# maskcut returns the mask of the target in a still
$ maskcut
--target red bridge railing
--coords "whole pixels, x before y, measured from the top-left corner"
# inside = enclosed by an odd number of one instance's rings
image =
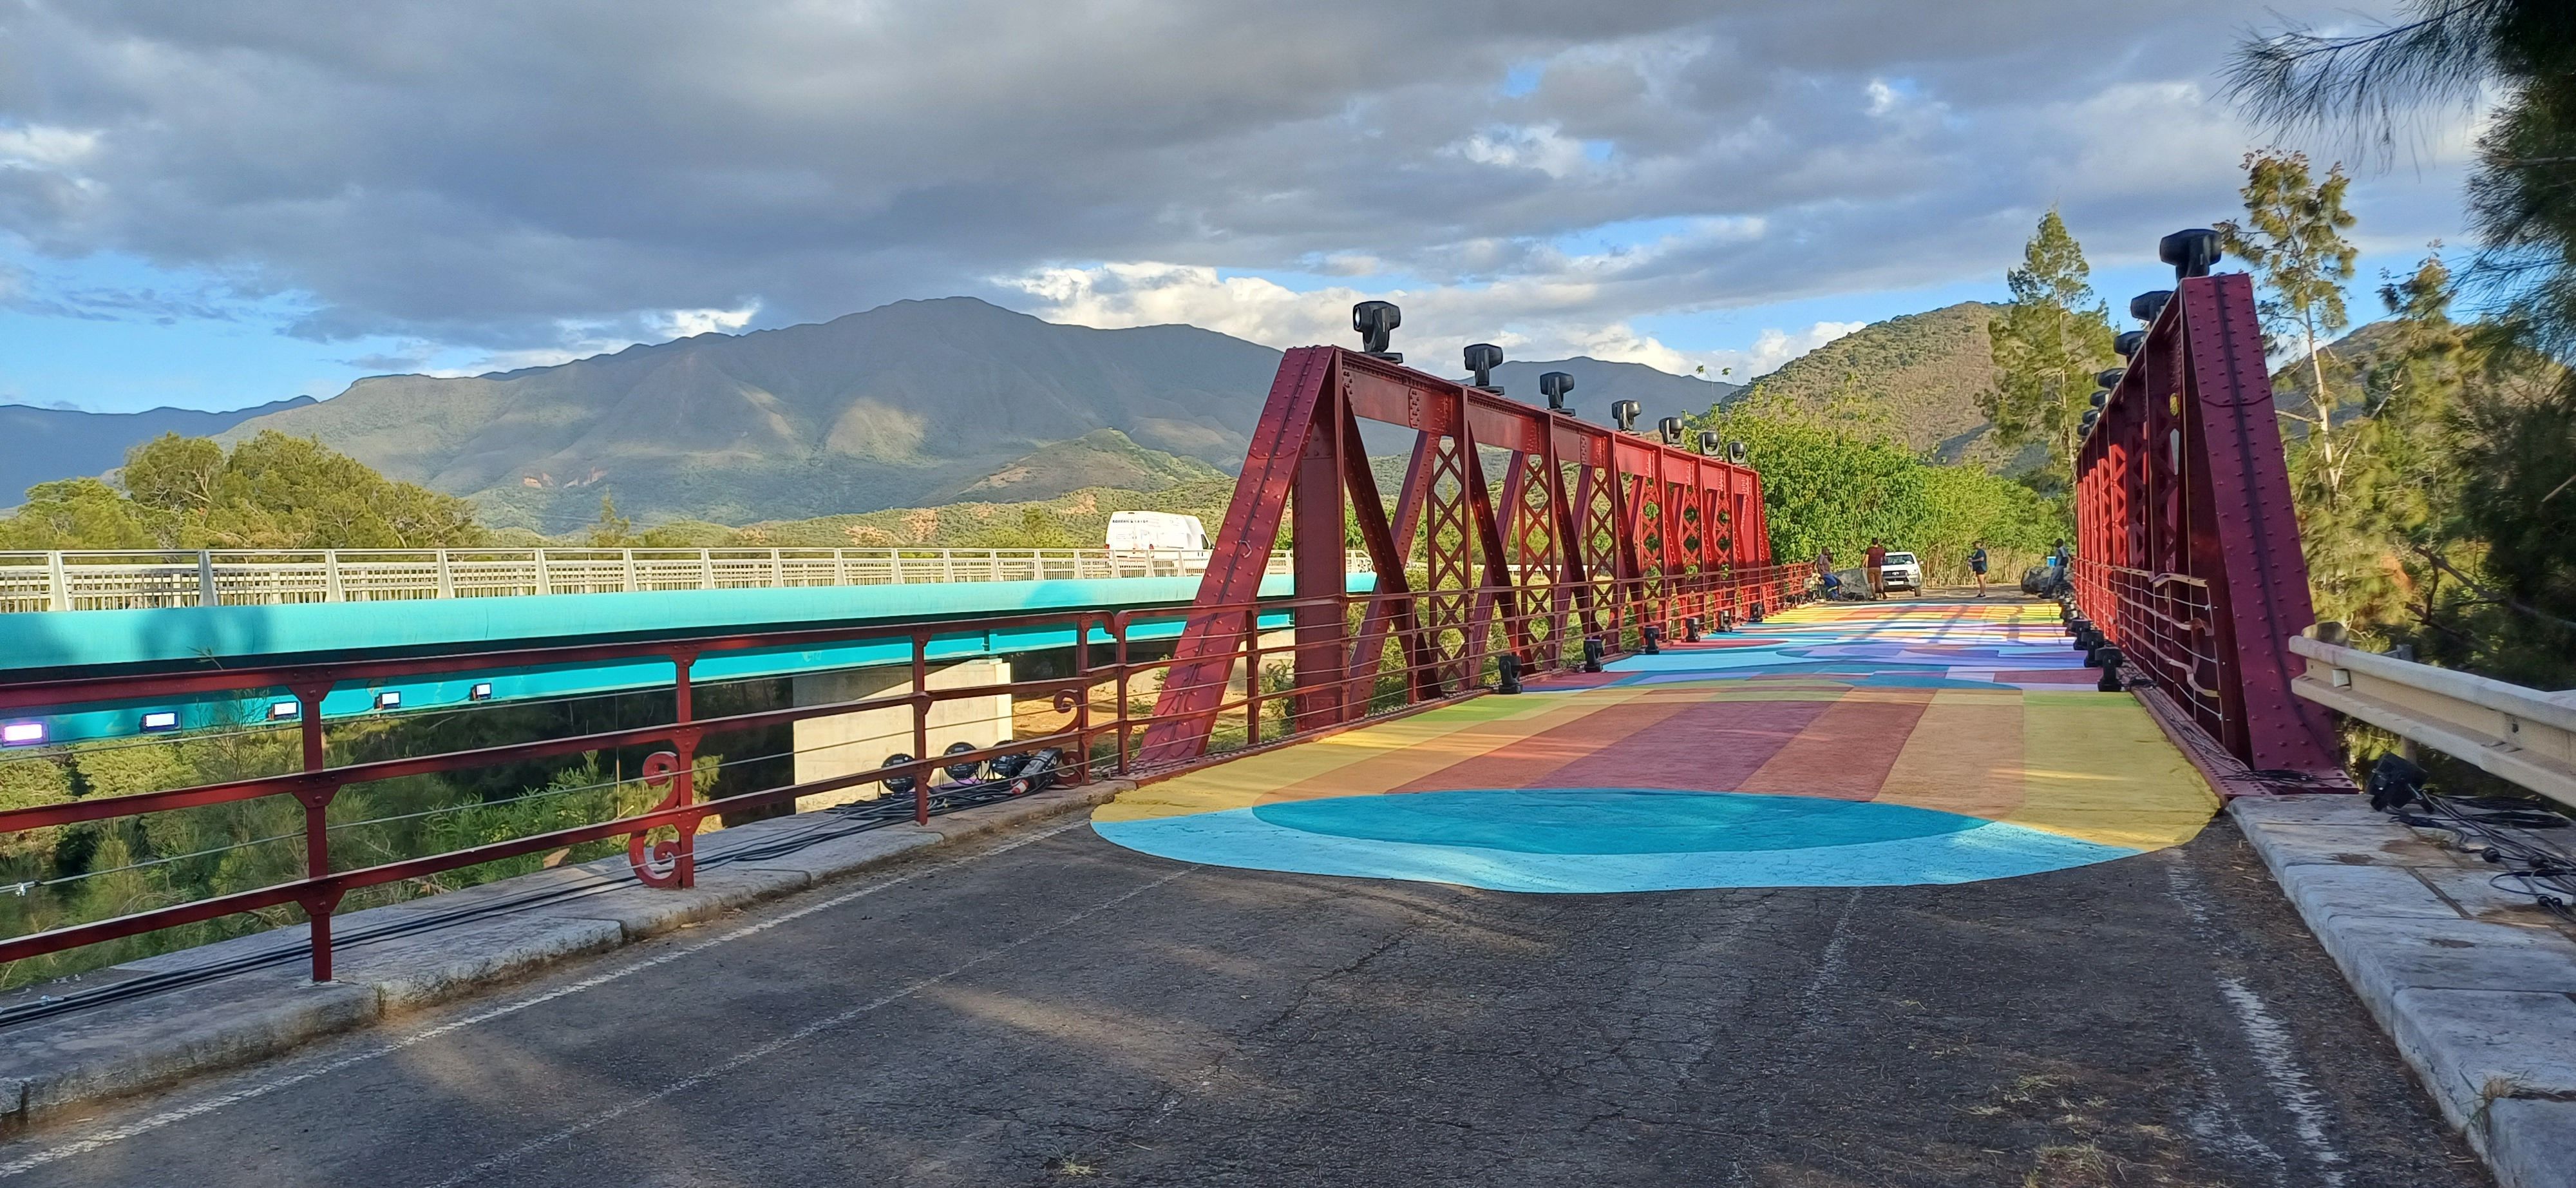
[[[2214,232],[2186,230],[2164,240],[2164,258],[2178,269],[2175,291],[2141,295],[2130,308],[2148,327],[2120,336],[2126,367],[2102,373],[2077,460],[2078,559],[2073,567],[2074,605],[2208,739],[2250,768],[2324,775],[2338,770],[2333,727],[2319,708],[2292,695],[2290,682],[2301,667],[2287,645],[2314,622],[2304,559],[2251,279],[2243,274],[2210,275],[2217,253]]]
[[[0,842],[18,843],[31,831],[285,798],[301,808],[304,877],[0,939],[0,964],[240,913],[291,905],[309,921],[313,978],[332,977],[332,913],[351,892],[622,837],[635,875],[649,885],[686,888],[694,881],[697,836],[709,817],[788,804],[797,798],[882,783],[924,821],[966,785],[943,772],[1053,748],[1066,781],[1160,774],[1481,692],[1516,641],[1547,628],[1552,606],[1502,603],[1458,656],[1426,647],[1418,637],[1441,595],[1396,591],[1248,601],[1192,608],[1190,629],[1228,640],[1226,650],[1172,659],[1169,639],[1139,638],[1139,625],[1172,618],[1172,611],[1074,611],[339,662],[74,679],[0,686],[0,715],[24,719],[276,690],[294,699],[302,762],[296,769],[219,782],[0,810]],[[325,720],[321,704],[328,692],[392,681],[654,660],[670,664],[669,697],[667,722],[357,762],[332,762],[331,733],[383,718]],[[417,776],[486,770],[591,752],[656,748],[643,773],[664,799],[647,811],[460,849],[352,866],[350,847],[335,848],[331,806],[353,786]],[[891,708],[909,714],[912,757],[827,778],[709,797],[694,786],[695,756],[716,736]],[[910,681],[881,696],[711,717],[695,714],[691,671],[703,658],[732,651],[814,649],[897,640],[908,650]],[[1812,579],[1808,566],[1723,568],[1599,583],[1605,612],[1593,628],[1612,656],[1636,647],[1649,628],[1671,632],[1717,608],[1798,602]],[[944,703],[1007,695],[1021,727],[1042,719],[1046,728],[999,745],[928,755],[933,713]],[[964,643],[986,655],[1015,639],[1019,652],[1064,656],[1064,676],[967,687],[934,687],[931,674]],[[1322,719],[1291,706],[1310,691],[1278,688],[1270,668],[1315,646],[1317,631],[1351,666],[1337,670],[1349,712]],[[1145,737],[1181,719],[1229,725],[1217,753],[1159,761],[1139,752]],[[1547,649],[1530,658],[1532,675],[1583,663],[1580,649]],[[1146,711],[1144,697],[1188,694],[1185,712]],[[40,759],[43,751],[0,751],[0,763]],[[1293,626],[1296,643],[1272,645],[1269,633]],[[507,701],[443,712],[506,712]]]

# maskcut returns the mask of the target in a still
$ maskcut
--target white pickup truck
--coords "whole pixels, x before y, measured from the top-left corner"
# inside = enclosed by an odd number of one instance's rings
[[[1921,593],[1923,588],[1922,568],[1916,555],[1910,552],[1888,552],[1881,568],[1883,588],[1891,591],[1902,588],[1911,593]]]

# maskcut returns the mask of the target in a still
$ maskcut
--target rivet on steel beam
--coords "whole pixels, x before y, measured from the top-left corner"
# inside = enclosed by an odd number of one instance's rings
[[[2140,322],[2152,325],[2157,317],[2174,296],[2171,290],[2158,290],[2140,294],[2133,298],[2129,308],[2131,316]]]
[[[1486,343],[1469,344],[1464,349],[1464,365],[1472,376],[1472,387],[1500,394],[1503,389],[1491,383],[1491,372],[1504,361],[1503,351],[1497,346]]]
[[[2127,331],[2115,337],[2115,351],[2125,358],[2134,358],[2147,336],[2144,331]]]
[[[1575,387],[1571,374],[1560,371],[1543,373],[1539,378],[1540,389],[1547,402],[1548,409],[1553,412],[1571,412],[1565,402],[1567,396]]]
[[[1380,300],[1357,302],[1352,309],[1353,328],[1362,336],[1362,353],[1392,362],[1402,363],[1403,355],[1389,350],[1392,332],[1401,325],[1400,308],[1393,303]]]
[[[1611,411],[1615,427],[1621,432],[1634,433],[1636,422],[1642,411],[1639,403],[1633,400],[1621,400],[1613,403]]]
[[[2194,227],[2164,236],[2159,242],[2159,259],[2175,267],[2177,280],[2208,276],[2217,261],[2222,258],[2219,234],[2211,229]]]

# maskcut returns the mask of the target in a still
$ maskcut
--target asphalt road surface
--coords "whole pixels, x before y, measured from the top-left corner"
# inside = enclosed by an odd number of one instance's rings
[[[672,1185],[1945,1185],[2444,1186],[2488,1183],[2224,820],[2186,846],[2107,864],[1970,886],[1549,896],[1188,866],[1109,846],[1078,823],[789,899],[262,1065],[21,1135],[0,1150],[0,1185]]]

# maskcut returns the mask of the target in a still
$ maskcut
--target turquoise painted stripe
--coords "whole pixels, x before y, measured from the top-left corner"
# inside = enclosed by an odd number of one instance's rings
[[[1182,607],[1195,597],[1199,578],[1182,577],[589,594],[225,607],[0,614],[0,680],[11,670],[163,664],[217,658],[237,663],[272,656],[435,650],[462,644],[563,644],[610,637],[955,618],[1054,610]],[[1264,580],[1262,597],[1286,596],[1292,581],[1284,576]],[[1353,575],[1350,589],[1369,589],[1369,575]]]
[[[30,613],[0,616],[0,682],[10,669],[216,661],[240,666],[265,656],[367,653],[405,649],[567,644],[637,634],[815,627],[1049,610],[1170,608],[1169,614],[1139,616],[1127,634],[1131,641],[1165,641],[1181,634],[1197,578],[1130,579],[769,590],[682,591],[343,604]],[[399,692],[403,711],[467,704],[473,684],[489,682],[494,703],[665,687],[673,677],[667,661],[637,660],[584,665],[469,672],[337,687],[322,702],[326,720],[372,715],[379,692]],[[194,699],[108,703],[76,713],[14,713],[7,720],[44,722],[49,743],[135,736],[145,711],[176,710],[183,730],[230,727],[266,720],[270,705],[292,697],[282,690]],[[903,664],[912,658],[909,640],[877,640],[839,646],[707,653],[693,667],[693,679],[704,682]],[[927,653],[937,662],[1071,647],[1075,634],[1069,625],[934,636]],[[1262,584],[1265,598],[1289,594],[1290,578],[1273,576]],[[1290,615],[1280,611],[1259,617],[1264,631],[1287,628]],[[1106,631],[1093,630],[1092,643],[1113,644]],[[1352,589],[1368,589],[1369,575],[1354,575]],[[44,631],[22,620],[52,620]]]
[[[1633,835],[1606,852],[1570,852],[1539,823],[1529,823],[1526,836],[1508,841],[1523,807],[1560,819],[1585,790],[1548,790],[1537,804],[1511,792],[1415,793],[1346,798],[1338,809],[1286,813],[1303,824],[1339,826],[1325,833],[1279,823],[1281,804],[1172,817],[1092,823],[1099,836],[1122,847],[1179,861],[1293,873],[1445,883],[1503,891],[1582,894],[1748,887],[1824,887],[1953,884],[2015,877],[2130,857],[2138,852],[2008,824],[1961,817],[1962,828],[1925,831],[1921,808],[1880,815],[1901,806],[1832,801],[1850,820],[1835,828],[1806,806],[1778,803],[1803,799],[1728,793],[1659,793],[1740,800],[1745,814],[1785,807],[1801,810],[1808,845],[1779,844],[1788,839],[1697,837],[1723,812],[1651,827],[1625,811],[1635,793],[1611,797],[1613,812],[1593,829]],[[1440,812],[1388,804],[1385,819],[1357,828],[1372,812],[1367,802],[1442,795],[1483,798],[1482,820],[1469,827],[1463,800]],[[1443,815],[1459,828],[1453,841],[1425,841],[1422,826]],[[1660,849],[1670,843],[1710,846],[1705,849]]]

